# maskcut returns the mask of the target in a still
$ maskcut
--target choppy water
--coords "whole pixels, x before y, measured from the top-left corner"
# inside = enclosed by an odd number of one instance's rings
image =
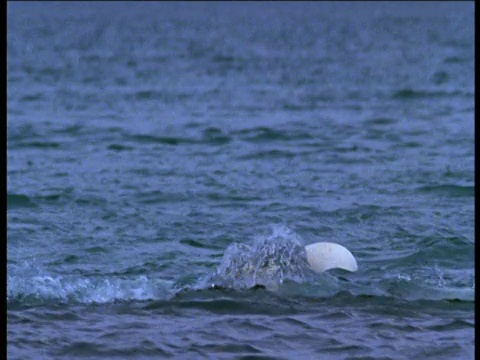
[[[7,354],[9,359],[123,358],[422,359],[471,359],[474,355],[474,39],[473,3],[369,4],[309,3],[298,4],[236,3],[55,3],[9,3],[7,31]],[[351,249],[360,268],[355,274],[336,269],[318,276],[309,270],[302,256],[303,245],[320,241],[335,241]],[[263,272],[264,263],[276,265]]]

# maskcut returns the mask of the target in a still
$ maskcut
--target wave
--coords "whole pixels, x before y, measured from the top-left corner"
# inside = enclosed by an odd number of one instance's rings
[[[304,249],[304,241],[294,232],[285,227],[275,227],[270,235],[257,237],[251,245],[244,243],[233,243],[226,249],[222,258],[213,272],[204,274],[185,274],[177,279],[165,279],[156,274],[102,275],[62,275],[47,273],[38,269],[32,271],[10,264],[7,279],[7,308],[39,306],[47,304],[83,304],[124,302],[163,301],[167,302],[202,297],[213,300],[219,292],[228,298],[240,296],[257,291],[266,299],[270,296],[278,297],[284,301],[319,301],[323,299],[337,298],[342,293],[353,298],[385,298],[399,302],[426,301],[440,302],[453,301],[472,303],[475,297],[474,277],[468,270],[455,272],[445,271],[438,267],[426,268],[418,263],[415,270],[391,259],[385,267],[380,264],[367,266],[362,264],[362,255],[359,259],[359,271],[353,274],[334,269],[319,276],[309,268]],[[385,270],[378,273],[378,266]]]
[[[34,208],[37,206],[31,198],[25,195],[21,194],[13,194],[7,193],[7,209],[20,208]]]
[[[431,193],[435,194],[448,196],[453,197],[475,197],[475,186],[465,186],[450,184],[441,184],[439,185],[433,185],[420,187],[415,190],[425,193]]]
[[[446,98],[446,97],[450,98],[455,96],[464,97],[470,97],[474,95],[468,92],[456,91],[447,92],[449,91],[440,91],[420,90],[408,88],[404,88],[393,93],[392,99],[403,100],[408,100],[432,98]]]
[[[75,303],[111,303],[117,301],[141,301],[168,298],[171,292],[173,281],[158,279],[152,279],[144,275],[131,278],[109,277],[93,277],[41,275],[37,276],[19,278],[8,276],[7,285],[7,303],[12,306],[35,306],[54,303],[58,304]]]

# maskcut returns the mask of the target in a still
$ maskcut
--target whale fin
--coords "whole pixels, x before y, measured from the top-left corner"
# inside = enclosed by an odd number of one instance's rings
[[[339,268],[353,272],[358,269],[357,263],[351,252],[346,248],[338,244],[329,242],[320,242],[308,245],[305,248],[307,256],[307,261],[313,270],[318,273],[321,273],[330,269]]]

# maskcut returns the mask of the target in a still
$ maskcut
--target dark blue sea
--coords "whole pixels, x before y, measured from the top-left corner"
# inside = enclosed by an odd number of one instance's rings
[[[475,295],[474,250],[474,2],[394,2],[390,3],[290,2],[8,2],[7,11],[7,356],[11,359],[474,359]],[[301,263],[303,245],[326,241],[339,243],[350,250],[359,264],[356,272],[334,269],[318,275]],[[261,261],[277,264],[259,278]]]

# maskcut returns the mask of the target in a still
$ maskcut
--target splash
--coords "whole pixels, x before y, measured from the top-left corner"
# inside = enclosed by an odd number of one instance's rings
[[[50,300],[59,303],[104,303],[113,302],[119,300],[123,301],[128,300],[146,300],[162,298],[166,298],[169,294],[173,283],[165,280],[153,280],[145,276],[141,276],[129,279],[121,278],[86,278],[75,276],[64,276],[44,275],[42,276],[37,276],[17,278],[9,276],[7,284],[7,303],[17,303],[28,304],[43,303]]]
[[[384,289],[386,295],[409,300],[451,300],[474,301],[475,295],[475,289],[469,283],[474,280],[468,276],[469,271],[464,269],[455,271],[443,269],[436,262],[433,267],[427,266],[414,270],[398,272],[384,275],[379,284],[380,288]],[[369,292],[364,287],[363,292]]]
[[[286,279],[298,282],[303,282],[311,271],[307,263],[305,250],[298,236],[286,228],[276,228],[270,236],[256,239],[252,245],[233,243],[226,249],[222,260],[216,270],[215,274],[208,279],[211,286],[219,286],[240,289],[251,288],[255,286],[263,286],[270,290],[276,290]]]

